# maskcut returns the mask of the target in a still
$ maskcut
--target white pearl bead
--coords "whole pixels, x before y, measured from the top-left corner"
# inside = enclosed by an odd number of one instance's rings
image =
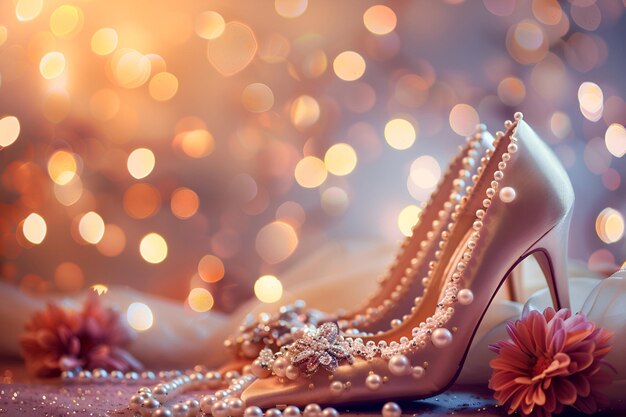
[[[268,409],[265,413],[265,417],[282,417],[282,413],[279,409],[275,408],[270,408],[272,409]]]
[[[239,398],[230,398],[226,400],[226,401],[229,411],[229,416],[234,417],[239,417],[243,416],[244,410],[244,402]]]
[[[286,368],[288,367],[289,363],[287,359],[283,357],[279,357],[273,362],[272,369],[275,374],[280,377],[284,377],[286,373]]]
[[[382,378],[377,374],[370,374],[366,379],[366,387],[370,390],[374,391],[379,389],[382,385]]]
[[[293,380],[297,379],[299,377],[300,373],[298,367],[293,365],[289,365],[286,369],[285,374],[288,379]]]
[[[463,289],[458,292],[457,297],[460,304],[464,305],[468,305],[472,303],[474,297],[472,291],[468,289]]]
[[[313,403],[306,405],[303,412],[303,417],[321,417],[322,411],[321,407],[317,404]]]
[[[200,410],[200,405],[199,401],[194,399],[190,399],[190,400],[185,401],[185,405],[187,405],[188,409],[187,417],[195,417],[198,413]]]
[[[388,364],[388,368],[391,373],[397,376],[407,375],[410,371],[411,367],[410,363],[407,357],[403,355],[399,354],[391,357]]]
[[[523,113],[521,112],[516,112],[514,115],[515,120],[519,121],[523,119]]]
[[[205,380],[209,387],[210,388],[217,388],[221,385],[222,381],[222,377],[220,373],[218,372],[207,372],[205,376]]]
[[[422,378],[423,377],[425,373],[425,369],[423,367],[419,366],[416,366],[412,368],[412,374],[413,378],[418,379]]]
[[[453,337],[451,331],[446,328],[438,328],[433,331],[431,336],[431,340],[433,344],[437,347],[442,348],[449,345],[452,341]]]
[[[330,407],[326,407],[322,412],[322,417],[339,417],[340,415],[338,411],[334,408]]]
[[[228,404],[224,401],[220,400],[220,401],[215,402],[211,409],[211,412],[214,417],[228,417],[229,411]]]
[[[382,416],[385,417],[400,417],[402,412],[401,408],[400,407],[397,403],[393,402],[388,402],[383,406],[382,411]]]
[[[262,366],[262,362],[260,359],[256,359],[252,362],[250,370],[253,375],[259,378],[266,378],[270,376],[271,375],[271,371]]]
[[[174,417],[174,416],[171,409],[167,408],[159,408],[152,413],[152,417]]]
[[[513,201],[516,197],[516,192],[514,188],[510,187],[505,187],[503,188],[502,188],[499,194],[500,199],[502,202],[509,203]]]
[[[145,399],[143,395],[139,394],[136,394],[132,395],[129,401],[129,408],[133,411],[137,411],[140,409],[142,404],[144,400]]]
[[[212,407],[218,400],[215,396],[211,395],[206,395],[201,399],[200,404],[200,408],[202,412],[206,414],[210,414],[211,413],[211,409]]]
[[[263,413],[262,409],[256,406],[250,406],[245,409],[243,416],[246,417],[263,417]]]
[[[518,150],[518,146],[514,143],[510,143],[512,144],[509,144],[507,149],[510,154],[516,153]]]
[[[141,406],[141,411],[142,415],[147,416],[151,416],[152,412],[159,408],[160,404],[158,401],[153,398],[150,397],[145,399],[144,400]]]
[[[287,406],[283,411],[283,417],[300,417],[301,413],[299,408],[295,406]]]
[[[189,411],[189,407],[184,403],[179,403],[174,405],[172,409],[173,415],[175,417],[187,417],[187,415]]]
[[[504,177],[504,176],[503,172],[498,170],[494,174],[494,179],[498,181],[502,180]]]
[[[329,388],[332,394],[336,396],[341,395],[341,394],[344,390],[344,384],[340,381],[332,381]]]

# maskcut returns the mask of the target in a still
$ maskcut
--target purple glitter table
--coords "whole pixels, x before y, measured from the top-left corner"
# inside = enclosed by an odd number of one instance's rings
[[[3,382],[0,386],[0,415],[14,417],[44,417],[83,416],[105,417],[109,416],[132,417],[132,413],[127,408],[128,399],[143,384],[127,381],[113,382],[72,383],[64,384],[56,380],[34,380],[28,377],[20,364],[3,361],[2,365],[3,373]],[[425,416],[429,417],[454,415],[487,417],[494,416],[507,416],[506,409],[498,406],[492,398],[490,391],[483,387],[469,387],[455,386],[446,393],[421,401],[400,403],[403,410],[403,416]],[[380,416],[380,406],[368,406],[339,409],[342,415],[369,416]],[[625,408],[623,402],[597,415],[616,417],[626,415],[621,409]],[[572,416],[583,416],[569,409],[561,415]],[[198,399],[206,393],[197,392]]]

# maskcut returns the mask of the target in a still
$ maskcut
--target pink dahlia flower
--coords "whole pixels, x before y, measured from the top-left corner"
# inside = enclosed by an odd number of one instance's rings
[[[66,310],[54,304],[49,304],[46,309],[35,313],[26,327],[25,331],[20,340],[23,355],[29,372],[40,377],[57,377],[63,370],[70,370],[80,367],[87,369],[103,368],[109,370],[127,371],[141,368],[140,362],[124,349],[130,343],[132,336],[130,329],[121,321],[118,313],[113,309],[103,307],[98,297],[92,294],[86,301],[82,311]]]
[[[488,386],[496,392],[494,396],[501,405],[508,404],[508,414],[518,411],[523,415],[547,417],[561,412],[566,404],[584,412],[593,413],[600,407],[606,405],[606,397],[601,393],[602,389],[612,382],[614,375],[612,368],[603,359],[612,347],[609,342],[613,334],[605,329],[597,327],[582,314],[571,315],[570,310],[564,309],[557,312],[551,308],[547,308],[542,315],[539,311],[525,311],[520,320],[508,323],[507,330],[511,340],[501,341],[489,347],[499,355],[489,363],[494,370]]]

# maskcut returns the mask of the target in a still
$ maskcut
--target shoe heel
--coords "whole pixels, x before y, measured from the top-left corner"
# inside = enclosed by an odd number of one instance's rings
[[[571,218],[571,210],[562,220],[533,245],[522,258],[533,255],[545,276],[555,309],[570,308],[569,288],[567,272],[568,241]]]

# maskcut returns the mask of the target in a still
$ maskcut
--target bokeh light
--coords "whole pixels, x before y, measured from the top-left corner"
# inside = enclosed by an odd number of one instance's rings
[[[102,238],[104,234],[105,230],[105,225],[103,220],[101,216],[95,212],[92,211],[85,214],[80,218],[78,226],[80,235],[86,242],[93,244],[97,244]]]
[[[220,281],[224,276],[225,272],[225,268],[223,263],[221,259],[214,255],[209,254],[202,257],[198,264],[198,273],[201,279],[206,282],[213,283]]]
[[[151,71],[151,61],[149,57],[133,49],[126,48],[116,50],[112,57],[110,62],[113,77],[119,86],[130,89],[139,87],[148,81]]]
[[[338,176],[344,176],[349,174],[353,171],[357,164],[357,156],[355,151],[350,145],[343,143],[339,143],[331,146],[326,152],[324,157],[324,161],[327,171]]]
[[[477,111],[470,105],[461,103],[454,106],[450,112],[449,119],[450,126],[454,132],[462,136],[469,136],[473,134],[479,121],[479,117]]]
[[[368,31],[377,35],[386,35],[395,29],[397,22],[397,18],[395,12],[390,8],[384,5],[374,5],[366,10],[363,16],[363,22]]]
[[[226,23],[222,34],[215,39],[209,41],[207,55],[209,61],[220,74],[227,77],[237,74],[246,68],[252,61],[258,49],[258,44],[254,32],[249,26],[236,21]]]
[[[497,91],[499,99],[505,104],[511,106],[516,106],[523,102],[526,95],[526,89],[524,83],[519,78],[515,77],[505,77],[498,85]]]
[[[41,58],[39,68],[41,74],[44,78],[49,80],[54,79],[62,75],[66,67],[66,63],[65,56],[60,52],[50,52],[46,54]]]
[[[349,199],[348,195],[345,190],[341,188],[336,186],[332,186],[324,190],[321,195],[321,205],[324,212],[330,216],[336,217],[342,214],[347,210],[349,203]]]
[[[248,111],[255,112],[264,112],[270,110],[274,104],[274,96],[272,90],[266,85],[262,83],[253,83],[246,86],[242,94],[242,101],[244,106]]]
[[[50,16],[50,31],[56,36],[63,39],[70,39],[79,33],[82,28],[84,22],[84,18],[82,10],[75,6],[69,5],[62,5],[55,9]]]
[[[580,109],[584,117],[592,122],[596,122],[602,118],[604,98],[602,89],[596,84],[592,82],[583,82],[578,89],[578,97]]]
[[[152,98],[157,101],[165,101],[169,100],[175,96],[178,90],[179,85],[177,77],[173,74],[165,71],[156,74],[151,79],[149,83],[149,93]]]
[[[41,244],[46,236],[47,230],[47,226],[45,220],[39,214],[35,213],[30,213],[24,220],[22,226],[22,231],[25,238],[30,242],[34,244]]]
[[[291,225],[281,221],[275,221],[262,227],[257,235],[255,245],[257,252],[266,263],[271,264],[279,263],[285,260],[294,252],[297,247],[299,242],[297,234]]]
[[[384,130],[384,137],[388,144],[393,148],[399,150],[404,150],[410,148],[415,142],[417,135],[417,131],[413,124],[407,120],[402,118],[395,118],[386,123]]]
[[[104,256],[111,257],[119,256],[123,251],[126,245],[126,236],[124,230],[119,226],[115,224],[105,224],[104,234],[101,239],[96,245],[97,250]]]
[[[59,185],[64,185],[69,183],[76,176],[77,170],[77,163],[74,154],[64,150],[60,150],[53,153],[48,162],[48,172],[52,180]]]
[[[138,219],[142,219],[147,218],[155,214],[160,209],[162,201],[159,190],[151,184],[143,183],[139,183],[133,185],[127,189],[123,196],[123,206],[127,214],[132,217]]]
[[[154,154],[150,149],[144,148],[139,148],[132,151],[129,155],[127,161],[127,168],[131,176],[136,179],[141,179],[146,177],[153,171],[155,164],[155,158]]]
[[[91,39],[91,47],[92,51],[98,55],[102,55],[103,56],[111,54],[117,48],[118,40],[118,35],[115,29],[109,28],[101,28],[94,33]]]
[[[616,157],[620,158],[626,154],[626,128],[620,124],[615,123],[610,125],[607,129],[605,133],[605,143],[606,147],[611,154]]]
[[[57,288],[61,291],[69,293],[76,292],[83,288],[84,280],[84,275],[82,269],[76,264],[72,262],[64,262],[59,264],[55,270],[54,277],[54,281]]]
[[[612,208],[608,207],[600,212],[597,217],[595,226],[598,237],[604,242],[608,244],[614,243],[620,240],[624,235],[625,224],[624,219],[620,212]]]
[[[168,248],[166,240],[160,235],[154,232],[146,235],[142,238],[139,247],[140,254],[145,261],[152,264],[157,264],[162,262],[166,259],[168,252]]]
[[[210,40],[215,39],[222,35],[225,29],[225,21],[221,14],[214,11],[205,11],[197,16],[195,20],[195,32],[199,37]]]
[[[296,180],[299,185],[305,188],[315,188],[323,184],[327,177],[328,173],[323,160],[313,156],[306,156],[297,163],[294,174]]]
[[[181,148],[185,154],[193,158],[202,158],[208,156],[214,151],[215,145],[215,141],[210,132],[205,129],[197,129],[181,133]]]
[[[134,329],[138,331],[145,331],[151,328],[154,320],[152,311],[149,306],[143,303],[139,302],[134,302],[129,305],[126,316],[129,325]]]
[[[296,127],[303,129],[307,128],[315,124],[318,120],[320,116],[320,107],[318,102],[313,97],[306,95],[302,95],[292,102],[290,113],[292,122]]]
[[[18,20],[23,22],[33,20],[41,13],[43,6],[43,0],[18,0],[15,8],[16,12],[16,16]]]
[[[273,303],[279,301],[282,296],[283,292],[282,284],[277,277],[270,275],[264,275],[257,279],[254,285],[254,292],[256,296],[261,302],[266,303]]]
[[[188,293],[187,301],[191,309],[197,312],[205,312],[210,311],[214,304],[214,299],[211,293],[207,289],[201,288],[194,288]]]
[[[91,289],[96,292],[99,296],[107,293],[108,292],[108,288],[106,285],[102,284],[95,284],[91,286]]]
[[[354,81],[362,77],[366,69],[366,65],[365,61],[361,55],[354,51],[344,51],[335,58],[333,62],[333,68],[337,77],[345,81]]]
[[[276,12],[281,16],[285,18],[294,18],[302,15],[306,11],[308,4],[308,0],[275,0],[274,5]]]
[[[412,236],[413,231],[412,230],[420,216],[422,209],[415,205],[408,205],[402,209],[398,216],[398,221],[397,219],[398,226],[401,232],[405,236]]]
[[[59,184],[55,182],[54,187],[54,192],[55,196],[60,203],[66,206],[71,206],[79,201],[83,194],[83,185],[82,181],[79,176],[75,176],[71,180],[63,184]]]
[[[182,187],[175,190],[174,191],[171,198],[170,207],[173,214],[180,219],[187,219],[193,216],[198,211],[199,205],[199,196],[192,190],[186,187]]]
[[[16,116],[7,116],[0,118],[0,147],[6,147],[12,144],[16,141],[19,136],[21,129],[19,121]]]

